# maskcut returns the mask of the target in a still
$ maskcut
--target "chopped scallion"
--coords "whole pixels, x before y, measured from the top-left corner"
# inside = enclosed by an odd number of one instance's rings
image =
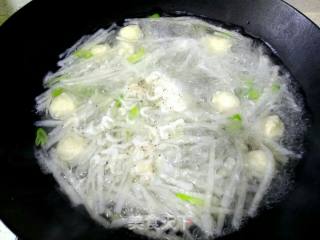
[[[230,120],[228,124],[225,127],[226,130],[230,133],[236,133],[240,131],[238,130],[241,130],[243,126],[242,121],[242,116],[239,114],[235,114],[231,116],[230,115],[229,120]]]
[[[140,48],[138,51],[128,57],[127,59],[130,63],[134,63],[133,64],[138,62],[142,59],[145,54],[145,50],[144,48]]]
[[[115,99],[115,105],[118,109],[119,108],[122,106],[122,103],[120,99]]]
[[[204,203],[203,199],[196,197],[191,196],[183,193],[175,193],[176,197],[180,199],[193,205],[198,205],[196,206],[203,205]]]
[[[46,132],[43,128],[38,128],[36,132],[36,137],[35,142],[36,146],[42,146],[47,143],[48,140],[48,136]]]
[[[129,112],[129,119],[132,120],[136,119],[139,115],[140,111],[138,105],[137,107],[136,105],[132,107]]]
[[[89,50],[84,49],[80,49],[76,51],[72,54],[75,56],[79,58],[89,59],[90,58],[93,56],[92,52]]]
[[[155,13],[151,15],[147,18],[157,19],[160,18],[160,14],[159,13]]]
[[[241,122],[242,120],[242,118],[240,114],[234,114],[236,115],[232,115],[229,119],[233,121],[237,121]]]
[[[258,91],[258,90],[254,88],[250,88],[247,93],[247,95],[248,99],[253,100],[257,100],[258,98],[259,100],[260,94],[261,96],[260,91]]]
[[[60,95],[64,92],[64,89],[62,88],[56,88],[52,90],[51,95],[54,97],[56,97]]]
[[[271,87],[273,93],[274,92],[278,92],[280,89],[280,85],[276,83],[273,83]]]

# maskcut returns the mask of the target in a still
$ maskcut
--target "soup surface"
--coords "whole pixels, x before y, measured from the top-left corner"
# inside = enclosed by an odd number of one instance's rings
[[[160,17],[156,14],[148,18],[128,19],[122,28],[114,24],[108,29],[102,29],[90,36],[85,36],[63,54],[58,64],[59,71],[48,74],[44,81],[45,91],[36,98],[36,108],[42,118],[34,124],[38,125],[35,154],[44,171],[52,174],[74,205],[84,204],[90,216],[107,228],[126,227],[138,233],[151,237],[167,239],[186,238],[192,239],[217,237],[239,229],[245,220],[257,214],[258,209],[278,199],[288,186],[288,173],[293,163],[301,154],[300,139],[304,129],[302,100],[292,86],[289,75],[284,68],[273,63],[266,46],[234,30],[229,30],[192,17]]]

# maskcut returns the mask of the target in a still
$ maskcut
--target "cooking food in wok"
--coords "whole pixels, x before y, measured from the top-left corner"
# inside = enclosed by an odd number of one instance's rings
[[[302,154],[302,136],[305,130],[304,107],[301,94],[297,90],[288,71],[271,58],[271,50],[259,41],[242,34],[239,29],[228,29],[194,17],[161,17],[158,13],[146,18],[127,19],[122,27],[114,23],[108,29],[101,29],[92,35],[85,36],[60,56],[59,70],[48,73],[43,82],[45,91],[36,98],[36,109],[41,118],[37,121],[36,154],[43,171],[52,174],[74,205],[84,205],[91,217],[107,228],[125,227],[143,235],[164,239],[186,238],[190,239],[218,237],[239,229],[248,218],[257,215],[260,209],[279,199],[280,195],[287,190],[289,173]]]

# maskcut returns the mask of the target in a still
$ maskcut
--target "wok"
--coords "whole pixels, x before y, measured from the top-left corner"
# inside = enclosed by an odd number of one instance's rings
[[[271,209],[264,210],[259,216],[248,221],[241,230],[223,238],[226,239],[307,239],[317,233],[320,216],[320,64],[320,31],[318,27],[292,7],[280,0],[175,0],[158,0],[150,1],[144,0],[118,1],[35,0],[13,16],[0,28],[0,97],[1,110],[0,165],[0,218],[22,239],[30,240],[99,239],[146,239],[125,229],[107,230],[93,222],[82,208],[73,208],[66,196],[60,193],[57,185],[51,176],[42,173],[33,155],[33,149],[35,130],[33,126],[36,116],[34,109],[34,99],[42,90],[42,79],[48,70],[54,70],[59,54],[69,47],[84,34],[92,33],[99,28],[106,27],[111,23],[128,17],[145,16],[155,12],[190,14],[206,17],[241,27],[249,34],[261,39],[271,46],[276,54],[292,74],[295,80],[301,87],[310,116],[309,130],[305,137],[305,145],[306,151],[303,158],[295,169],[294,185],[287,195]]]

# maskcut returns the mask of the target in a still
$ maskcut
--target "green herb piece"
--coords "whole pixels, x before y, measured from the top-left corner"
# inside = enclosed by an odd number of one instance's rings
[[[122,105],[122,103],[120,99],[117,99],[116,98],[115,103],[116,108],[120,108]]]
[[[276,83],[273,83],[271,87],[273,93],[274,92],[278,92],[280,89],[280,84]]]
[[[51,95],[54,97],[56,97],[60,95],[64,92],[64,89],[62,88],[56,88],[52,90]]]
[[[75,56],[79,58],[88,59],[92,57],[93,55],[91,51],[89,50],[84,49],[80,49],[76,51],[72,54]]]
[[[225,127],[226,131],[228,131],[230,133],[236,133],[240,131],[238,130],[241,130],[243,126],[242,121],[242,116],[239,114],[235,114],[229,117],[229,122]]]
[[[122,105],[123,97],[124,99],[123,95],[119,95],[121,96],[116,99],[115,100],[115,106],[116,108],[120,108]]]
[[[155,13],[151,15],[147,18],[156,19],[160,18],[160,14],[159,13]]]
[[[177,198],[181,199],[183,201],[190,203],[190,204],[200,206],[204,204],[204,203],[203,199],[191,196],[186,194],[181,193],[177,193],[175,194]]]
[[[258,91],[258,90],[254,88],[250,88],[247,93],[247,95],[248,99],[253,100],[257,100],[258,98],[259,100],[260,94],[261,96],[260,91]]]
[[[257,100],[260,98],[261,94],[261,92],[256,88],[255,87],[254,80],[255,79],[250,76],[246,75],[243,76],[239,78],[243,81],[244,86],[243,88],[239,90],[240,95],[251,100]]]
[[[145,54],[145,50],[144,48],[140,48],[138,51],[128,57],[127,59],[130,63],[134,64],[138,62],[142,59]]]
[[[42,146],[47,143],[48,140],[48,136],[46,132],[43,128],[38,128],[36,132],[36,137],[35,142],[36,146]]]
[[[234,114],[236,115],[232,115],[229,119],[233,121],[240,121],[241,123],[242,119],[242,118],[240,114]]]
[[[135,106],[132,107],[129,112],[129,119],[132,120],[136,119],[138,117],[140,113],[139,107],[135,105]]]

